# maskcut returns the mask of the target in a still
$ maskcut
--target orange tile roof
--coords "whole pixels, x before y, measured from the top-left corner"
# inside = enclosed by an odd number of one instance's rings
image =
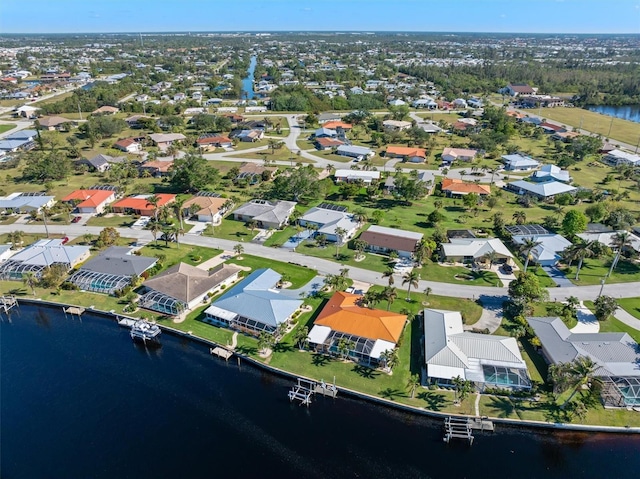
[[[153,195],[148,195],[148,197],[139,197],[133,196],[125,198],[113,204],[112,207],[139,210],[152,210],[155,208],[146,200]],[[170,194],[157,194],[156,196],[159,198],[158,207],[160,207],[175,200],[176,195]]]
[[[322,125],[323,128],[332,129],[342,128],[343,129],[351,129],[353,128],[352,124],[347,123],[339,121],[330,121],[323,124]]]
[[[211,211],[218,212],[222,209],[222,206],[229,200],[221,197],[215,197],[197,196],[190,199],[183,204],[183,209],[186,209],[193,205],[197,205],[201,209],[195,213],[197,214],[206,215],[211,214]],[[211,210],[210,212],[209,207]]]
[[[343,292],[336,292],[322,310],[313,324],[326,326],[335,331],[375,340],[380,339],[395,343],[399,341],[406,322],[407,316],[392,312],[358,306],[356,302],[361,296]]]
[[[404,156],[416,157],[420,157],[425,158],[426,156],[426,150],[424,149],[412,147],[394,146],[388,146],[386,152],[389,153]]]
[[[491,193],[491,189],[489,185],[481,185],[473,183],[467,183],[459,179],[444,178],[442,182],[442,191],[450,191],[454,193],[462,193],[466,194],[471,193],[486,195]]]
[[[76,200],[82,200],[77,206],[80,207],[96,207],[100,205],[110,198],[115,192],[108,190],[76,190],[61,200],[65,202]]]

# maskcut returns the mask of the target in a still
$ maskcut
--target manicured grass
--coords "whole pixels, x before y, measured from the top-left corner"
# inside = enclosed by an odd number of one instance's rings
[[[39,240],[48,238],[43,228],[43,232],[40,234],[23,233],[22,246],[27,246]],[[9,234],[0,234],[0,244],[10,244],[9,238]],[[56,234],[50,234],[48,239],[62,238],[64,235]],[[14,228],[19,231],[21,229],[18,227]]]
[[[460,266],[443,266],[428,260],[422,267],[415,270],[421,274],[421,279],[431,281],[450,283],[464,285],[491,286],[503,286],[497,275],[493,272],[488,270],[472,271],[470,269]],[[468,279],[458,279],[456,276],[460,278],[470,278]]]
[[[0,225],[9,225],[14,223],[18,220],[19,216],[17,215],[5,215],[0,217]]]
[[[574,280],[577,265],[573,265],[571,268],[563,268],[563,271],[567,272],[567,276],[575,285],[597,285],[601,284],[601,280],[605,278],[609,271],[613,256],[603,258],[591,258],[585,259],[579,275],[579,281]],[[640,281],[640,264],[621,258],[613,272],[606,280],[606,284],[626,282],[631,282]]]
[[[624,332],[630,335],[634,340],[640,344],[640,331],[631,327],[620,321],[612,315],[605,321],[600,321],[600,332]],[[626,301],[625,299],[617,300],[618,304],[626,310],[630,302],[633,304],[634,299],[637,303],[637,298],[628,298]],[[592,311],[596,310],[593,301],[584,301],[584,304]]]
[[[164,242],[158,240],[157,244],[151,243],[140,249],[141,255],[153,257],[164,254],[165,258],[162,265],[162,270],[167,269],[176,264],[183,262],[194,266],[222,253],[222,251],[217,249],[203,247],[183,244],[170,243],[167,247]]]
[[[113,214],[108,216],[94,216],[87,221],[87,226],[93,226],[110,227],[123,228],[130,227],[136,220],[130,216]]]
[[[617,300],[619,306],[627,312],[636,318],[640,320],[640,297],[633,298],[623,298]]]
[[[581,126],[583,129],[602,136],[604,138],[609,138],[630,144],[635,145],[640,135],[640,124],[630,121],[606,115],[580,108],[567,108],[558,107],[543,109],[541,116],[576,128]]]
[[[280,246],[288,241],[289,238],[296,235],[297,233],[296,229],[291,226],[287,226],[282,230],[274,232],[264,243],[264,246]]]
[[[361,268],[383,273],[388,267],[388,259],[386,256],[365,252],[365,259],[357,262],[354,258],[357,251],[348,248],[346,245],[340,246],[338,255],[336,258],[336,247],[334,243],[329,243],[324,247],[320,247],[316,246],[315,241],[306,240],[296,248],[296,252],[310,256],[326,259],[338,262],[343,265]]]
[[[221,224],[216,226],[212,235],[211,225],[209,224],[203,232],[203,236],[209,236],[241,242],[246,241],[250,241],[257,235],[258,230],[251,231],[246,227],[245,222],[237,221],[230,217],[222,220]]]
[[[17,126],[16,124],[0,124],[0,134],[4,133],[10,130],[11,130]]]
[[[240,259],[236,257],[229,259],[227,263],[236,264],[245,267],[249,267],[252,271],[263,268],[270,268],[287,278],[292,283],[291,288],[296,289],[302,287],[317,275],[316,271],[312,269],[304,267],[260,257],[244,254],[242,254]]]

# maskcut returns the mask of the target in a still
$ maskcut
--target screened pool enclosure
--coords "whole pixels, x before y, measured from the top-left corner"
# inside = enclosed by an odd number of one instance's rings
[[[152,310],[164,314],[172,316],[176,316],[188,309],[188,305],[182,301],[160,292],[152,290],[142,295],[139,301],[139,306],[143,308]]]
[[[131,277],[97,272],[86,270],[80,270],[71,276],[69,281],[76,285],[82,290],[109,294],[113,294],[114,291],[121,289],[130,284],[131,280]]]

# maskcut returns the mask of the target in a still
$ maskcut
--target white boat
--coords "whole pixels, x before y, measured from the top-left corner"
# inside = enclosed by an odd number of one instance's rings
[[[156,340],[161,333],[161,328],[157,325],[144,320],[138,320],[132,325],[130,335],[133,340],[140,340],[145,341],[152,340]]]

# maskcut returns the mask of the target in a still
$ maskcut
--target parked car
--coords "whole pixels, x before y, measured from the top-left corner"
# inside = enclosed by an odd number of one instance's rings
[[[61,241],[63,245],[67,243],[69,241],[69,237],[65,236],[66,237],[63,237]]]
[[[513,269],[510,265],[506,264],[503,264],[501,269],[504,274],[511,274],[513,273]]]
[[[81,221],[82,217],[80,216],[76,216],[70,221],[73,223],[79,223],[77,222]]]

